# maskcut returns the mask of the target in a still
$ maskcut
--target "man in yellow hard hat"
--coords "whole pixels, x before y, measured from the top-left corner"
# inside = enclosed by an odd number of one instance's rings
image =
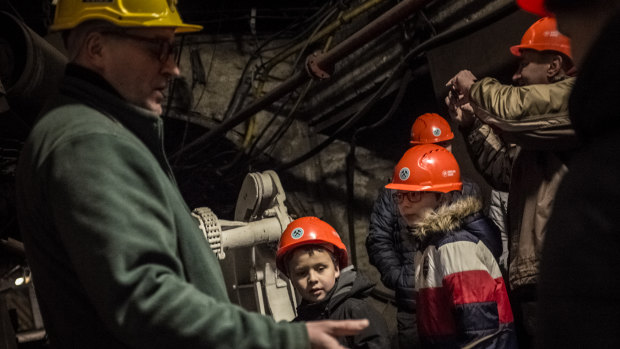
[[[202,27],[183,23],[175,6],[176,0],[116,0],[102,1],[58,0],[53,30],[61,30],[70,60],[58,94],[34,127],[21,152],[16,179],[18,217],[46,328],[52,347],[64,348],[341,348],[334,336],[353,335],[368,325],[366,320],[279,323],[259,314],[250,313],[229,302],[220,266],[178,190],[163,148],[161,111],[168,80],[180,74],[174,60],[175,34],[198,31]]]

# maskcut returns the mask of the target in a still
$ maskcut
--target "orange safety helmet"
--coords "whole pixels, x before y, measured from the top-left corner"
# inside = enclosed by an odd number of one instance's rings
[[[540,16],[548,16],[553,15],[545,8],[545,0],[516,0],[517,5],[526,11]]]
[[[288,275],[287,268],[285,264],[285,258],[288,253],[300,246],[310,244],[316,244],[318,245],[327,244],[331,245],[335,248],[333,252],[337,259],[340,269],[345,268],[348,264],[348,257],[347,250],[339,235],[332,226],[316,217],[309,216],[296,219],[289,224],[281,236],[278,249],[276,253],[276,265],[279,270]]]
[[[437,143],[447,141],[453,139],[454,135],[448,122],[441,116],[435,113],[426,113],[419,116],[415,121],[411,129],[411,137],[410,144],[420,144]]]
[[[460,168],[453,154],[443,147],[433,144],[425,144],[411,147],[402,157],[395,167],[392,182],[384,187],[389,189],[393,189],[405,191],[429,191],[446,193],[458,190],[462,190],[462,183],[460,177]]]
[[[525,49],[532,49],[538,51],[547,51],[547,50],[559,52],[567,56],[572,59],[570,39],[562,34],[557,29],[557,23],[555,17],[545,17],[540,19],[530,26],[522,37],[521,44],[513,46],[510,49],[511,53],[517,57],[521,56],[521,51]]]

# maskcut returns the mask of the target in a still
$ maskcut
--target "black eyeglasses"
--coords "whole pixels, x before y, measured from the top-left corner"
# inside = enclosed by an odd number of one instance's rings
[[[404,200],[406,197],[409,202],[414,203],[421,201],[422,196],[423,192],[417,191],[398,191],[393,193],[393,199],[399,204],[401,204]]]
[[[126,32],[122,31],[105,31],[100,34],[116,36],[123,38],[127,38],[133,40],[143,43],[150,53],[160,61],[160,63],[164,63],[168,60],[170,56],[175,57],[178,55],[178,46],[174,43],[172,43],[166,39],[144,37],[139,35],[130,34]]]

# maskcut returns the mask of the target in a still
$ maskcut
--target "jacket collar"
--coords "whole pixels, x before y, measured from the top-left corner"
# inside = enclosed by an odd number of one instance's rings
[[[350,265],[345,268],[341,269],[341,273],[334,286],[327,295],[324,300],[316,303],[310,303],[303,299],[297,310],[300,319],[316,319],[329,317],[330,313],[342,303],[352,297],[363,298],[367,296],[374,287],[374,283],[369,280],[362,274],[357,273],[353,265]]]
[[[61,93],[76,99],[98,111],[127,129],[143,142],[148,149],[156,156],[162,167],[174,182],[174,177],[168,163],[163,145],[163,121],[159,115],[151,111],[128,102],[101,76],[95,72],[76,65],[69,65],[60,89]]]
[[[461,196],[451,203],[440,207],[434,211],[430,211],[422,220],[413,227],[412,232],[415,237],[421,240],[425,239],[434,234],[444,233],[448,231],[455,231],[460,229],[468,223],[471,216],[481,210],[483,206],[480,200],[472,196]]]
[[[61,88],[61,92],[72,97],[77,99],[104,114],[111,119],[123,125],[142,140],[151,150],[159,148],[158,144],[163,136],[162,124],[161,119],[156,113],[130,103],[123,99],[120,95],[111,85],[95,72],[76,65],[69,65]]]

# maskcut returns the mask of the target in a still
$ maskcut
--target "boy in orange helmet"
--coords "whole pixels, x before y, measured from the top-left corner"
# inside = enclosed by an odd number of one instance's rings
[[[374,286],[369,280],[348,264],[348,257],[346,248],[335,229],[325,222],[315,217],[302,217],[291,222],[282,234],[276,256],[276,263],[279,270],[289,277],[294,287],[303,299],[297,310],[298,316],[292,321],[309,321],[327,319],[337,320],[350,319],[369,319],[370,325],[357,335],[338,338],[341,344],[349,348],[372,348],[381,349],[389,347],[388,331],[384,319],[365,299]]]

